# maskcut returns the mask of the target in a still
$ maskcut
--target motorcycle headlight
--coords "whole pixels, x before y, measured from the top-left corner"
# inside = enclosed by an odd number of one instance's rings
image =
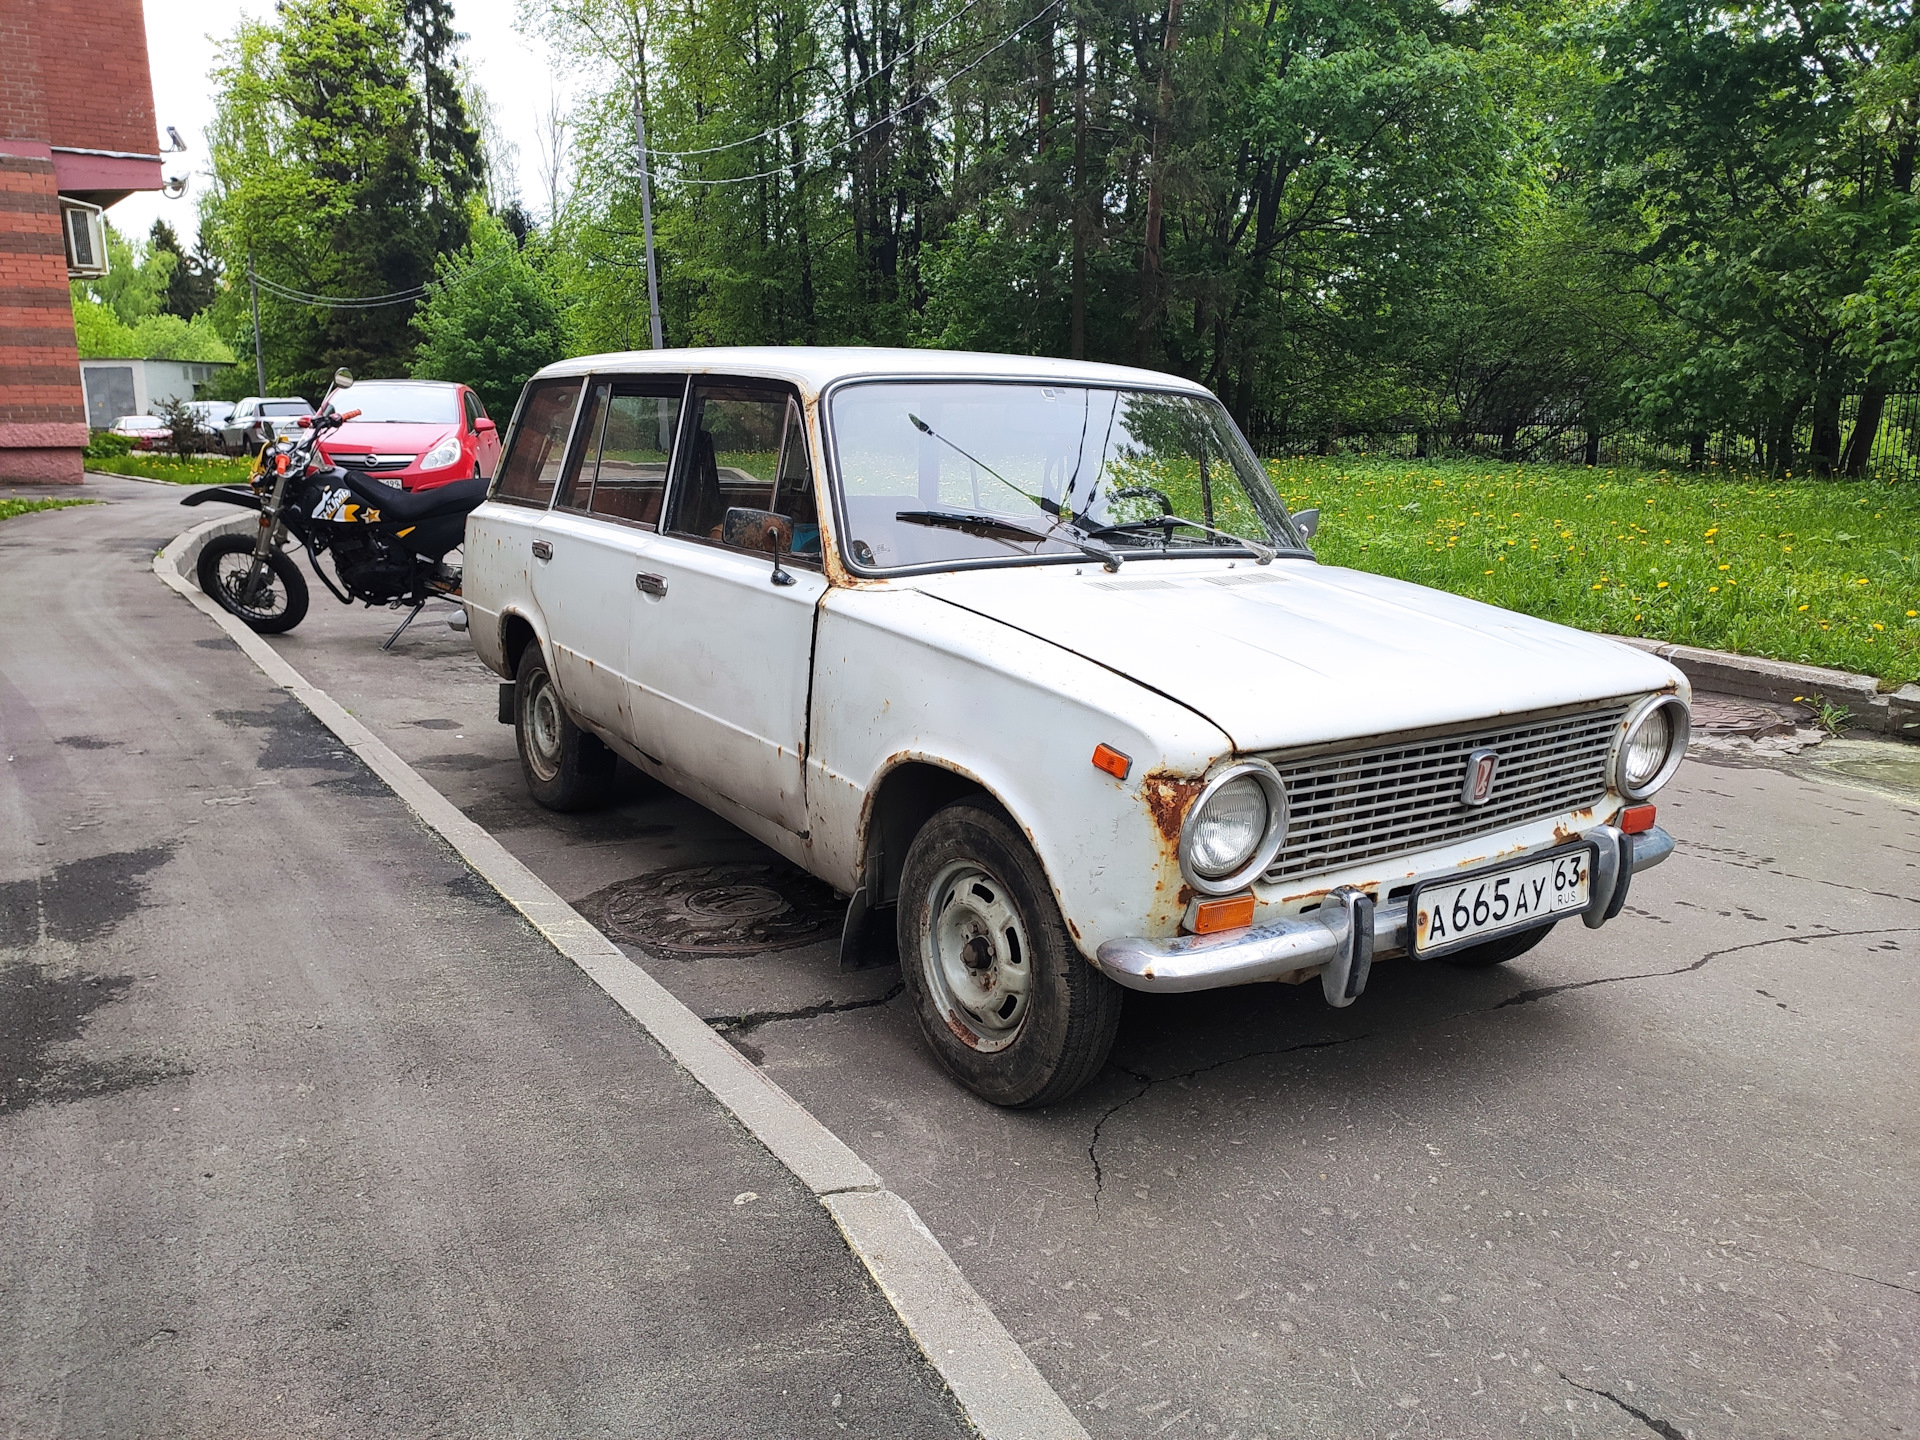
[[[1665,785],[1671,778],[1685,754],[1690,733],[1690,719],[1686,706],[1674,695],[1656,697],[1642,706],[1630,719],[1614,756],[1614,787],[1630,801],[1643,800]]]
[[[462,451],[458,434],[452,434],[444,438],[423,455],[419,463],[419,468],[424,471],[440,469],[455,464],[459,459]]]
[[[1286,825],[1286,798],[1284,784],[1271,766],[1257,760],[1233,763],[1212,776],[1189,811],[1182,829],[1180,858],[1183,874],[1193,888],[1207,894],[1221,894],[1241,889],[1270,864],[1284,840]]]

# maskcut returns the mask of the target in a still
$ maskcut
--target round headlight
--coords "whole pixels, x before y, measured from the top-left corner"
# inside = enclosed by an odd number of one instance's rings
[[[1262,761],[1244,761],[1226,768],[1211,779],[1189,812],[1183,828],[1181,847],[1182,871],[1191,885],[1204,893],[1219,894],[1242,888],[1270,863],[1285,837],[1286,793],[1277,773]]]
[[[1621,795],[1636,802],[1652,794],[1669,780],[1684,756],[1691,728],[1686,706],[1674,696],[1661,696],[1642,707],[1629,722],[1617,754],[1615,781]]]

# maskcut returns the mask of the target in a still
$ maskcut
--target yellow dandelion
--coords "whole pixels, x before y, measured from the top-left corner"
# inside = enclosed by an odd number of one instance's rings
[[[1662,581],[1657,583],[1657,587],[1655,588],[1662,589],[1669,588],[1669,582]]]
[[[1730,564],[1723,564],[1718,567],[1718,570],[1723,572],[1730,569]]]
[[[1885,627],[1882,623],[1874,622],[1871,627],[1877,631],[1883,631]]]
[[[1810,608],[1808,604],[1803,604],[1798,607],[1799,612],[1805,612]]]
[[[1718,585],[1708,587],[1710,593],[1717,593],[1720,588]]]
[[[1866,585],[1870,583],[1869,578],[1861,578],[1856,580],[1856,585]]]

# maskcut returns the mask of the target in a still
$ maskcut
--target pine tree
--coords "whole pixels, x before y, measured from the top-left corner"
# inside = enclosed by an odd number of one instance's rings
[[[480,185],[485,169],[479,132],[467,112],[461,88],[456,49],[466,37],[454,29],[452,0],[404,0],[402,15],[407,60],[414,73],[421,104],[422,165],[429,185],[429,199],[438,232],[438,250],[445,254],[467,243],[467,200]]]

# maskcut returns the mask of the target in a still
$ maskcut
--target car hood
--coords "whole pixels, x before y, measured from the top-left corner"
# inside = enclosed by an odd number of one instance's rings
[[[325,437],[320,448],[326,452],[343,451],[351,453],[399,453],[422,454],[459,427],[449,423],[350,422]]]
[[[1223,730],[1243,753],[1406,731],[1676,687],[1685,692],[1685,680],[1666,662],[1626,645],[1437,590],[1362,572],[1283,558],[1271,564],[1161,561],[1130,564],[1116,575],[1088,567],[1007,568],[912,577],[912,588],[1038,636],[1191,707]]]

